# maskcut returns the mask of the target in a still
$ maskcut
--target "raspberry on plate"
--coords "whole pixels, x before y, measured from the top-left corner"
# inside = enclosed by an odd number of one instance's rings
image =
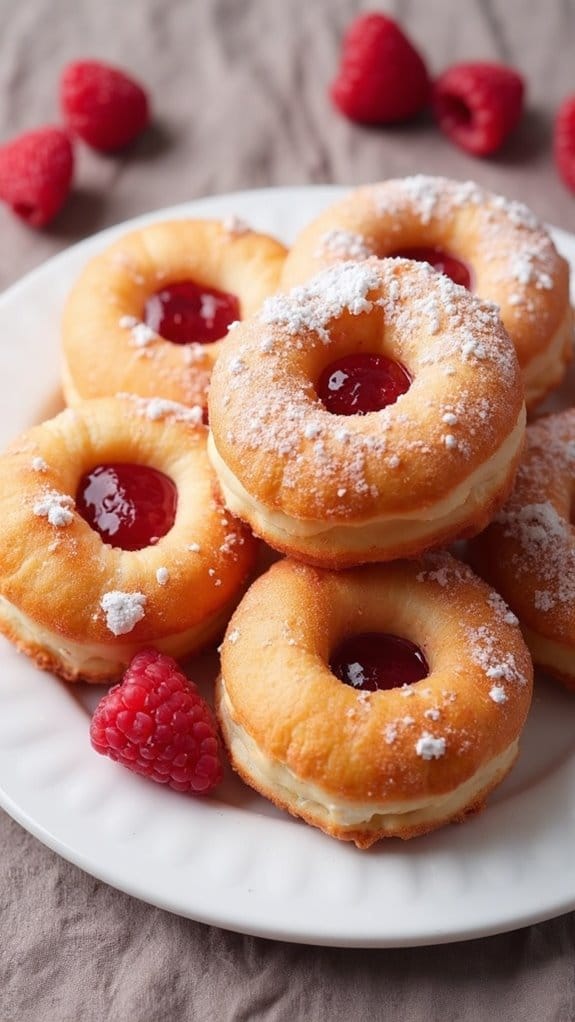
[[[571,95],[565,99],[559,108],[556,117],[554,131],[554,152],[556,164],[562,179],[566,185],[571,191],[575,192],[575,95]]]
[[[456,145],[474,155],[485,156],[497,151],[517,124],[522,114],[524,94],[524,81],[514,69],[498,64],[481,62],[455,65],[445,71],[435,83],[433,94],[434,113],[440,128]]]
[[[222,779],[221,748],[214,715],[194,684],[185,676],[172,658],[153,650],[146,650],[135,655],[126,671],[122,682],[111,689],[99,703],[91,721],[90,736],[93,748],[135,772],[179,791],[206,794],[213,790]]]
[[[395,21],[381,14],[373,13],[360,16],[350,25],[344,37],[340,69],[330,91],[332,100],[342,113],[352,120],[368,124],[384,124],[402,121],[412,117],[427,105],[430,95],[430,81],[425,62]]]
[[[115,151],[129,144],[147,127],[150,117],[149,104],[146,92],[135,80],[119,69],[99,61],[84,60],[71,63],[65,68],[60,81],[60,95],[62,110],[69,129],[91,147],[104,152]]]
[[[63,130],[55,127],[44,127],[21,135],[0,147],[0,199],[10,206],[14,213],[32,227],[42,227],[49,223],[61,209],[69,193],[72,179],[74,160],[72,145],[68,136]]]

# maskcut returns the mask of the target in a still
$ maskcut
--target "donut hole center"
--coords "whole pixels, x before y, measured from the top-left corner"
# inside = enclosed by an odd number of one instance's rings
[[[106,545],[131,551],[141,549],[153,545],[172,528],[175,520],[178,496],[176,486],[168,476],[151,466],[132,463],[108,463],[95,466],[81,477],[77,488],[76,505],[78,511],[94,531],[98,532]]]
[[[425,262],[432,266],[436,271],[448,277],[456,284],[472,291],[472,272],[469,265],[438,246],[408,246],[396,250],[390,253],[390,257],[404,258],[420,262]]]
[[[391,633],[367,632],[348,637],[341,642],[330,657],[330,668],[332,673],[343,682],[359,690],[367,691],[386,690],[412,684],[428,676],[429,670],[424,654],[418,646],[406,639]]]
[[[403,365],[383,355],[364,353],[357,353],[344,356],[327,365],[320,376],[316,388],[317,394],[328,411],[337,415],[364,415],[381,409],[396,402],[399,396],[407,392],[411,384],[411,377]]]
[[[183,280],[168,285],[149,296],[144,307],[144,321],[153,330],[165,339],[177,344],[210,344],[222,338],[227,334],[230,324],[240,318],[240,304],[237,296],[190,280]]]

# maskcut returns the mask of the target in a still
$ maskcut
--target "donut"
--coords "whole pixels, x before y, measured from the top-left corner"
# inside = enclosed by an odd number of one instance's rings
[[[68,403],[130,391],[145,397],[161,397],[191,406],[205,407],[210,374],[230,324],[256,311],[265,297],[276,291],[286,250],[278,241],[253,231],[235,217],[227,221],[189,220],[155,223],[127,234],[90,261],[73,288],[65,306],[62,331],[63,347],[63,392]]]
[[[252,787],[279,806],[330,835],[365,848],[382,837],[412,838],[482,809],[487,795],[512,768],[531,699],[533,667],[515,618],[499,596],[452,556],[440,551],[418,560],[330,572],[286,559],[275,564],[252,584],[230,621],[221,649],[221,673],[216,686],[217,715],[234,770]]]
[[[493,306],[479,300],[424,264],[398,259],[338,263],[300,287],[266,300],[259,314],[240,324],[230,337],[213,374],[209,400],[210,434],[207,448],[227,507],[277,550],[320,566],[338,568],[414,555],[483,528],[509,492],[523,441],[525,416],[521,379],[515,352]]]
[[[569,266],[557,251],[547,231],[525,205],[481,189],[477,184],[419,175],[362,187],[326,210],[299,234],[284,264],[282,286],[288,288],[302,282],[338,260],[398,256],[427,260],[457,283],[471,288],[477,295],[498,304],[503,323],[514,344],[523,376],[527,408],[532,408],[562,380],[573,349],[573,320],[569,297]]]
[[[575,535],[573,527],[573,482],[575,478],[575,409],[571,409],[539,419],[528,427],[525,448],[512,494],[491,525],[471,543],[470,553],[476,569],[500,591],[519,618],[525,639],[535,662],[569,689],[575,690]]]
[[[0,458],[0,512],[3,524],[0,552],[0,631],[42,667],[68,680],[102,681],[116,678],[138,650],[151,645],[175,657],[190,655],[222,634],[232,609],[242,593],[254,561],[256,541],[220,504],[206,452],[206,430],[194,410],[165,400],[125,397],[86,401],[21,435]]]

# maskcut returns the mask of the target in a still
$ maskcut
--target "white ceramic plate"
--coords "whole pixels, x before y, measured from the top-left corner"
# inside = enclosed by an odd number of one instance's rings
[[[432,944],[491,934],[549,918],[575,907],[575,702],[543,681],[537,692],[517,767],[491,800],[487,811],[469,822],[411,842],[386,841],[366,853],[337,842],[279,812],[232,777],[227,778],[217,799],[198,801],[142,780],[92,752],[88,738],[88,714],[102,690],[66,686],[40,671],[0,639],[0,801],[4,809],[43,842],[94,876],[143,900],[188,917],[246,933],[306,943],[351,946],[382,946]],[[342,191],[334,188],[293,188],[242,193],[194,202],[114,228],[69,250],[26,277],[0,298],[0,445],[58,407],[58,322],[63,299],[85,260],[127,227],[164,217],[240,215],[253,225],[290,241],[297,229]],[[575,238],[556,231],[557,244],[575,265]],[[197,668],[208,680],[215,667],[207,657]]]

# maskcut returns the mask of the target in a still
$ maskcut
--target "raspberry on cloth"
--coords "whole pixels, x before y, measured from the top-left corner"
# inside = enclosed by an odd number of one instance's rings
[[[60,95],[62,110],[70,131],[96,150],[111,152],[122,148],[131,142],[147,127],[150,117],[148,96],[140,84],[121,70],[102,62],[85,60],[72,63],[65,68],[60,81]]]
[[[515,69],[494,63],[459,63],[447,69],[434,84],[433,106],[440,129],[459,147],[474,155],[481,156],[490,155],[499,149],[516,126],[522,114],[524,94],[524,81]]]
[[[331,99],[343,114],[352,120],[368,124],[385,124],[406,120],[420,112],[428,104],[430,93],[430,79],[423,59],[395,21],[381,14],[374,13],[359,16],[349,27],[344,38],[340,70],[331,87]]]
[[[45,127],[20,135],[0,148],[0,197],[18,217],[33,227],[44,227],[57,215],[67,199],[71,185],[74,163],[74,156],[71,142],[65,131],[56,127]]]

